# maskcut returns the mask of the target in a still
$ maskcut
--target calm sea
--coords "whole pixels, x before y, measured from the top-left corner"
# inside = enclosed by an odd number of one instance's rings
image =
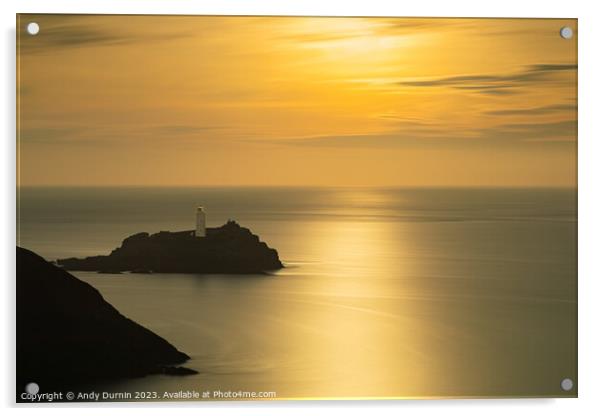
[[[562,378],[576,379],[577,248],[576,189],[545,189],[201,188],[20,188],[19,244],[49,259],[108,253],[133,232],[194,229],[196,205],[205,205],[209,226],[218,226],[232,218],[251,230],[279,252],[286,268],[272,275],[103,275],[79,272],[74,274],[99,289],[105,298],[125,315],[158,333],[193,358],[185,365],[200,372],[188,377],[152,376],[95,387],[99,390],[176,392],[180,390],[275,392],[278,398],[478,396],[542,396],[575,395],[559,389]]]

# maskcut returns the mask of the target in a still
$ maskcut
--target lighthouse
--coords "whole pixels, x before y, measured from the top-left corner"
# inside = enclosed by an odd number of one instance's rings
[[[205,237],[206,235],[206,215],[204,210],[202,206],[198,206],[200,207],[197,207],[196,216],[196,225],[195,236],[198,237]]]

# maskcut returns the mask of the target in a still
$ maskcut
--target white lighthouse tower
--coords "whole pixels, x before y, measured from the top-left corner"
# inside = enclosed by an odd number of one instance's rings
[[[195,236],[198,237],[205,237],[206,235],[206,215],[204,210],[202,206],[198,206],[200,207],[197,207],[196,216],[196,225]]]

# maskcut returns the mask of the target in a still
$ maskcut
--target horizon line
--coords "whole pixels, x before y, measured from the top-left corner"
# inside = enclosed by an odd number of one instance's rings
[[[93,184],[89,185],[79,184],[41,184],[23,185],[17,184],[15,188],[326,188],[378,188],[382,189],[386,188],[393,189],[543,189],[578,189],[578,184],[570,185],[309,185],[251,185],[247,184],[213,185],[202,184],[194,185],[168,185],[159,184],[155,185],[135,184]]]

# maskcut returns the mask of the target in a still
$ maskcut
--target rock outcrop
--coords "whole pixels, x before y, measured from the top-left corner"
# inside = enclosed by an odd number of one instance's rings
[[[207,228],[205,237],[196,237],[193,231],[171,232],[164,231],[150,235],[144,232],[133,235],[123,240],[121,247],[114,250],[107,256],[99,255],[82,259],[72,258],[56,260],[58,264],[66,270],[93,271],[117,273],[125,271],[148,273],[154,272],[163,273],[252,274],[261,273],[282,268],[277,251],[269,247],[248,229],[241,226],[232,220],[217,228]]]
[[[169,374],[189,374],[196,371],[173,366],[186,361],[190,358],[158,335],[120,314],[113,306],[106,302],[96,289],[30,251],[17,247],[16,311],[17,399],[27,383],[34,382],[40,386],[40,392],[58,391],[72,386],[92,385],[96,381],[141,376],[158,373]]]

